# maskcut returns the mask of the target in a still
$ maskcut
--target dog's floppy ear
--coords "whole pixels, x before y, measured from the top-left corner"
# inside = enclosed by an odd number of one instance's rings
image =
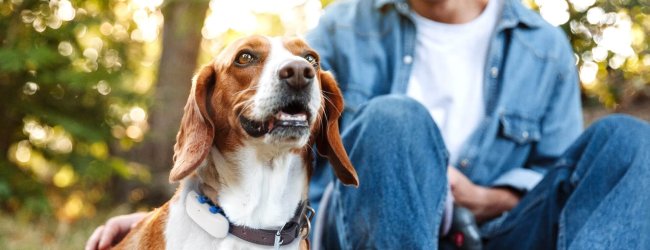
[[[324,98],[324,113],[322,119],[320,131],[316,136],[316,145],[319,153],[327,158],[333,167],[336,175],[343,184],[357,186],[359,185],[358,177],[356,171],[352,165],[346,152],[343,146],[339,132],[339,119],[344,107],[342,94],[338,87],[336,82],[333,77],[329,72],[321,71],[320,74],[321,87]]]
[[[194,171],[206,158],[211,148],[214,136],[214,126],[208,112],[208,103],[216,81],[216,73],[212,65],[208,65],[203,67],[200,71],[193,79],[191,91],[184,109],[184,113],[181,122],[180,128],[176,138],[176,143],[174,146],[174,155],[173,157],[174,165],[169,177],[169,182],[176,182],[184,178]]]

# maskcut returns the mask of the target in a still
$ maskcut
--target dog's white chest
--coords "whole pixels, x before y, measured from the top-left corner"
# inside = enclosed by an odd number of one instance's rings
[[[279,162],[272,168],[261,167],[261,164],[250,160],[257,158],[245,151],[240,156],[247,168],[241,169],[238,178],[230,178],[222,180],[223,185],[219,187],[220,197],[219,204],[225,211],[230,222],[251,227],[268,229],[282,226],[294,215],[296,207],[302,199],[307,187],[306,174],[299,157],[293,155]],[[242,240],[228,233],[224,238],[215,237],[223,234],[223,227],[211,229],[214,225],[202,226],[193,219],[187,211],[189,205],[189,209],[197,209],[195,201],[186,201],[186,199],[197,199],[189,193],[198,188],[198,180],[194,178],[186,178],[176,199],[170,203],[169,212],[165,233],[167,249],[185,249],[190,250],[213,249],[273,249],[273,246],[258,245]],[[211,155],[217,166],[222,166],[224,161],[221,154],[217,150],[213,150]],[[301,241],[297,239],[290,244],[281,247],[281,249],[298,249]],[[222,176],[230,176],[227,168],[219,169]],[[198,211],[196,220],[204,216],[206,211]],[[211,223],[221,223],[215,217]]]

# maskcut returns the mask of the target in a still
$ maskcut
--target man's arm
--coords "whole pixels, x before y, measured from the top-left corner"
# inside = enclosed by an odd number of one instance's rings
[[[452,194],[456,203],[470,210],[475,216],[477,221],[480,222],[496,217],[506,211],[510,210],[516,206],[520,199],[519,194],[508,188],[495,188],[476,185],[463,174],[451,165],[448,169],[448,178]]]

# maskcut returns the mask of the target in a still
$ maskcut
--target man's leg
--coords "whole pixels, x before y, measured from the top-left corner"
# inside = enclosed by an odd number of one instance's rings
[[[373,99],[360,110],[352,123],[343,134],[343,140],[351,160],[357,171],[360,179],[360,185],[357,189],[343,186],[337,181],[327,209],[328,216],[324,244],[327,249],[367,249],[437,249],[438,232],[447,190],[446,170],[447,154],[442,138],[428,111],[422,105],[407,97],[395,96],[387,96]]]
[[[581,136],[559,161],[558,166],[551,170],[540,184],[526,196],[516,208],[511,212],[498,230],[488,237],[487,249],[650,249],[650,160],[650,124],[626,116],[616,115],[598,121]]]

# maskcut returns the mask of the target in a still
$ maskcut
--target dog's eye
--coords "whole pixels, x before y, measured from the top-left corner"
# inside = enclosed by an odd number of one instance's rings
[[[244,52],[239,55],[236,60],[236,63],[240,65],[246,65],[254,61],[254,56],[249,53]]]
[[[316,59],[313,55],[309,54],[308,54],[304,56],[305,59],[316,68],[318,67],[318,63]]]

